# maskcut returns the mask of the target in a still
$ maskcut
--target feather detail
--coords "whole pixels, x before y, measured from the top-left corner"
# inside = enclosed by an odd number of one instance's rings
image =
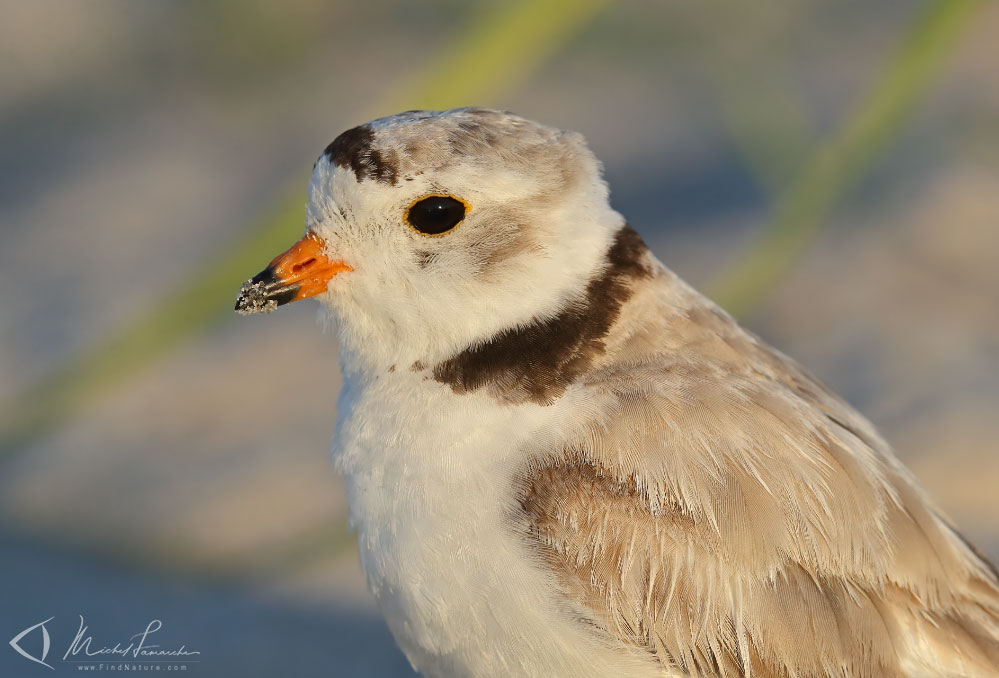
[[[622,311],[622,319],[608,335],[605,360],[585,377],[584,389],[602,406],[577,443],[534,456],[522,472],[520,504],[532,539],[570,599],[590,609],[606,633],[619,642],[644,647],[667,668],[698,676],[891,678],[924,675],[974,677],[999,674],[999,585],[994,572],[951,528],[868,422],[792,361],[769,348],[663,269]],[[676,312],[649,314],[641,307],[672,305]]]

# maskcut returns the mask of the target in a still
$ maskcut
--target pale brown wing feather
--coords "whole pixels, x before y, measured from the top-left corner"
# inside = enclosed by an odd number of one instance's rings
[[[579,440],[539,455],[523,475],[521,505],[532,537],[569,597],[591,613],[595,623],[620,642],[645,647],[666,666],[700,676],[901,677],[917,670],[943,676],[999,676],[999,583],[990,567],[952,530],[867,421],[791,361],[763,344],[708,302],[663,271],[627,305],[608,340],[604,362],[586,376],[586,387],[602,408]]]

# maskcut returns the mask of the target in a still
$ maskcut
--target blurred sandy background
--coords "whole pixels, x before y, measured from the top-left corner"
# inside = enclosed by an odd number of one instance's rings
[[[119,331],[235,247],[289,196],[304,208],[306,176],[316,156],[335,135],[377,113],[378,102],[396,100],[484,10],[485,2],[378,0],[371,2],[34,2],[0,1],[0,345],[0,404],[11,409],[32,386]],[[82,613],[95,635],[118,640],[162,618],[163,640],[203,651],[190,673],[209,676],[408,676],[408,666],[372,609],[346,528],[342,486],[326,460],[339,384],[335,340],[316,327],[311,301],[247,320],[231,314],[231,299],[212,312],[213,320],[100,391],[75,410],[0,453],[0,676],[43,675],[49,671],[14,655],[5,640],[52,615],[53,656],[61,654]],[[999,556],[999,84],[999,4],[983,2],[964,25],[921,97],[893,129],[897,134],[821,222],[822,231],[771,290],[742,314],[748,326],[799,360],[870,417],[968,537],[994,558]],[[497,91],[454,104],[490,104],[585,134],[605,166],[614,202],[666,263],[696,285],[712,289],[766,226],[778,201],[819,144],[848,121],[930,2],[835,0],[759,3],[658,3],[629,0],[600,6]],[[247,264],[231,290],[264,265],[262,258]]]

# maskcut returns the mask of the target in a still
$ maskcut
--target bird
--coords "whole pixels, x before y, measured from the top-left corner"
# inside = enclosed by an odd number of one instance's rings
[[[323,322],[337,332],[342,382],[331,456],[345,483],[349,514],[367,584],[396,641],[414,669],[426,676],[805,678],[974,678],[999,675],[999,580],[995,567],[958,532],[867,419],[790,358],[769,346],[663,265],[611,204],[601,165],[581,135],[486,107],[406,112],[354,127],[336,137],[317,158],[309,184],[305,237],[241,287],[235,310],[249,315],[315,296]]]

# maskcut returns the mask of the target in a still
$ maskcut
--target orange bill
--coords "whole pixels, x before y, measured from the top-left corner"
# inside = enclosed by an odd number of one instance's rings
[[[242,285],[234,310],[243,315],[272,311],[278,306],[317,295],[325,291],[330,280],[339,273],[353,269],[343,261],[331,259],[326,253],[323,241],[314,234],[310,233],[297,242],[292,248],[272,260],[267,268]]]

